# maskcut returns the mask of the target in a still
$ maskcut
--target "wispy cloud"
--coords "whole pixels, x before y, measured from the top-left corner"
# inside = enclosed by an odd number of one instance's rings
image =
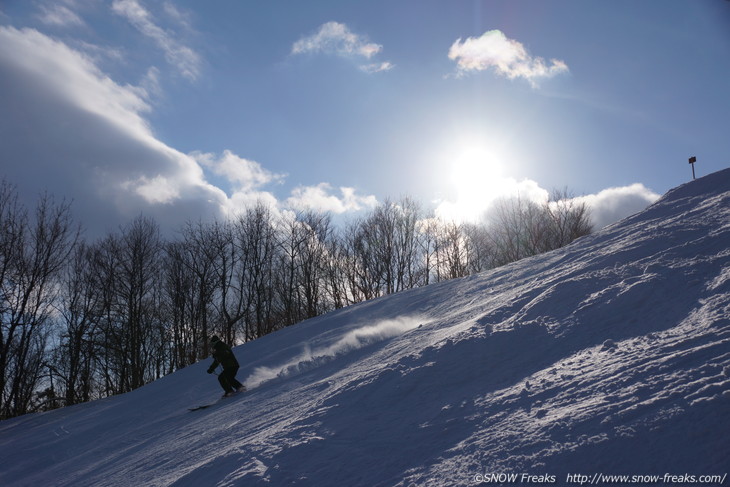
[[[169,1],[165,1],[162,6],[164,11],[168,17],[172,19],[185,29],[192,31],[193,29],[192,27],[191,14],[188,12],[179,8],[173,3]]]
[[[451,47],[448,55],[450,59],[456,61],[459,74],[463,74],[471,71],[483,71],[492,68],[499,74],[510,79],[523,78],[530,82],[533,86],[537,86],[537,80],[544,78],[549,78],[562,73],[568,72],[568,66],[563,60],[551,59],[548,63],[542,57],[532,57],[521,43],[508,37],[498,29],[485,32],[481,37],[470,37],[465,40],[457,39]]]
[[[196,80],[200,73],[201,57],[191,48],[183,44],[171,33],[159,26],[154,20],[150,12],[141,5],[138,0],[113,0],[112,10],[117,14],[125,18],[140,32],[154,41],[163,51],[168,62],[177,68],[184,77],[192,81]],[[172,12],[177,21],[181,21],[182,15],[178,10],[167,6],[168,15]]]
[[[383,62],[381,63],[375,63],[366,65],[362,65],[358,68],[363,71],[370,74],[390,70],[395,66],[389,62]]]
[[[70,6],[55,4],[50,5],[41,5],[40,8],[41,11],[38,17],[43,23],[47,25],[67,27],[76,27],[86,25],[78,14],[71,10]]]
[[[321,53],[338,56],[350,59],[362,59],[369,60],[382,51],[383,46],[369,41],[366,37],[353,33],[348,26],[342,23],[332,21],[323,24],[315,34],[303,38],[295,42],[292,47],[292,54]],[[395,66],[389,62],[361,64],[360,69],[365,72],[372,73],[390,70]]]

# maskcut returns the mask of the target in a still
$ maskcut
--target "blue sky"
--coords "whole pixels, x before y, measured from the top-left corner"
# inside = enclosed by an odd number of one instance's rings
[[[173,228],[186,220],[229,216],[260,199],[282,212],[310,208],[352,218],[381,201],[409,195],[444,218],[465,221],[479,219],[496,197],[517,193],[541,202],[552,189],[566,187],[591,205],[598,226],[643,208],[667,190],[692,178],[687,158],[696,155],[698,176],[727,167],[730,160],[730,2],[725,0],[599,1],[378,0],[284,1],[2,0],[0,4],[0,157],[3,175],[31,205],[43,190],[74,200],[74,212],[91,233],[112,230],[142,212],[156,218],[164,227]]]

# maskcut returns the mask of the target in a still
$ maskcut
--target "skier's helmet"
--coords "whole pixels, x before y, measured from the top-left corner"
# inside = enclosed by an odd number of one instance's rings
[[[219,337],[217,335],[213,335],[210,339],[210,342],[213,346],[216,342],[220,341]]]

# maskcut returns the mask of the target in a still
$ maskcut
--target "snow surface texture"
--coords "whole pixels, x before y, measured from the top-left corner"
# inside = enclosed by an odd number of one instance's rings
[[[248,392],[193,413],[186,408],[214,401],[220,393],[217,381],[205,373],[209,360],[184,369],[129,394],[0,423],[0,486],[115,486],[417,486],[477,485],[489,474],[529,474],[553,476],[557,484],[566,484],[568,474],[693,475],[726,475],[730,467],[730,172],[725,170],[674,189],[650,208],[562,249],[475,276],[416,289],[346,308],[286,329],[235,349]]]

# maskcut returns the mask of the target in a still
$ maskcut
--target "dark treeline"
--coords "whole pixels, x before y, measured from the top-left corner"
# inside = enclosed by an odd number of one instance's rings
[[[310,212],[282,215],[260,204],[227,221],[187,223],[173,238],[163,238],[155,221],[142,215],[108,236],[90,243],[83,240],[67,203],[41,197],[33,215],[19,203],[14,186],[2,181],[0,193],[0,419],[127,392],[208,356],[208,337],[215,332],[231,344],[250,341],[281,328],[351,304],[435,282],[466,276],[562,246],[591,231],[587,207],[563,193],[555,195],[543,206],[520,198],[502,200],[482,224],[458,224],[427,216],[418,204],[409,198],[383,202],[360,219],[336,229],[329,214]]]

